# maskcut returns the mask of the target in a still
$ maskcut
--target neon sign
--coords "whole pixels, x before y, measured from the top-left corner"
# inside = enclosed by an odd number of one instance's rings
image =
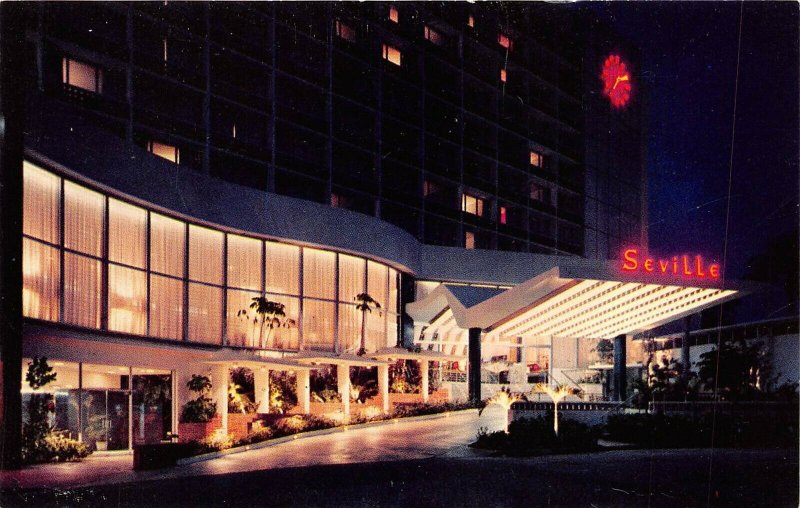
[[[720,275],[720,265],[716,263],[706,265],[701,255],[682,255],[664,259],[655,258],[644,255],[640,256],[639,250],[634,248],[624,250],[621,270],[627,272],[650,273],[676,275],[684,278],[719,279]]]

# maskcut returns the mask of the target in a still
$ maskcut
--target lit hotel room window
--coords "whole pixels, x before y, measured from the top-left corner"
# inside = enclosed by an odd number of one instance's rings
[[[424,28],[424,33],[425,39],[435,44],[440,46],[444,44],[445,40],[443,35],[437,31],[426,25]]]
[[[500,81],[504,83],[507,81],[507,74],[506,69],[500,69]]]
[[[499,221],[500,223],[505,225],[507,222],[507,208],[505,207],[499,207]]]
[[[163,63],[167,64],[168,60],[168,42],[166,37],[162,39],[163,51]]]
[[[465,248],[468,249],[474,249],[475,247],[475,233],[470,231],[465,231]]]
[[[504,48],[505,48],[510,51],[513,49],[513,41],[506,35],[501,32],[502,33],[498,33],[498,44]]]
[[[543,164],[543,159],[542,154],[539,153],[531,150],[530,155],[530,165],[536,167],[541,168]]]
[[[94,66],[64,57],[62,60],[62,83],[91,92],[96,93],[102,93],[103,83],[103,74],[101,70]]]
[[[335,32],[338,37],[347,41],[352,42],[356,42],[356,34],[355,30],[341,21],[336,19],[335,24]]]
[[[393,22],[395,23],[399,23],[399,13],[396,7],[394,6],[390,6],[388,15],[388,19]]]
[[[388,61],[398,66],[401,66],[401,52],[397,48],[384,44],[383,47],[383,59]]]
[[[470,28],[474,28],[475,24],[475,20],[473,15],[469,15],[468,17],[467,24]]]
[[[147,150],[151,153],[157,156],[178,164],[180,163],[180,151],[178,147],[173,146],[153,141],[149,141],[147,144]]]
[[[480,198],[467,194],[463,194],[462,201],[462,211],[475,215],[479,216],[483,216],[484,200]]]

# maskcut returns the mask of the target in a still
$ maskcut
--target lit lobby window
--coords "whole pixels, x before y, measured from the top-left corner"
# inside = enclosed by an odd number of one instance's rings
[[[424,28],[424,33],[425,39],[431,42],[436,45],[442,46],[445,42],[444,36],[437,31],[426,25]]]
[[[386,44],[383,44],[383,59],[388,61],[398,66],[401,66],[401,52],[396,48]]]
[[[541,168],[543,165],[543,159],[542,154],[539,153],[531,150],[530,155],[530,165],[534,167]]]
[[[157,156],[168,160],[175,163],[180,163],[180,151],[178,147],[153,141],[149,141],[147,144],[147,150],[151,153]]]
[[[396,7],[394,6],[390,6],[389,8],[388,19],[393,22],[395,23],[399,23],[399,13]]]
[[[462,201],[462,211],[475,215],[479,216],[483,216],[484,200],[480,198],[467,194],[463,194]]]
[[[351,42],[356,42],[356,34],[355,30],[341,21],[336,19],[335,24],[335,32],[338,37],[344,40]]]
[[[103,71],[89,64],[76,61],[66,57],[62,59],[62,83],[91,92],[96,93],[102,93],[103,81]]]
[[[474,249],[475,247],[475,233],[470,231],[466,231],[465,234],[465,241],[464,239],[466,249]]]

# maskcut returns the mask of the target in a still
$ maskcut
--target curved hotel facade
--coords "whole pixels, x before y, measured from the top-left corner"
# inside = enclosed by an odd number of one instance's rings
[[[624,247],[646,248],[646,193],[642,133],[645,91],[625,77],[627,95],[613,104],[602,94],[601,68],[609,53],[621,54],[636,76],[637,52],[591,21],[591,13],[557,5],[399,4],[217,4],[213,3],[24,4],[16,15],[25,36],[17,50],[22,116],[7,125],[22,140],[12,160],[21,177],[22,201],[4,225],[21,223],[22,265],[7,256],[4,262],[21,276],[22,287],[0,288],[19,302],[22,333],[8,330],[4,356],[4,425],[19,428],[19,402],[30,394],[21,372],[33,357],[47,357],[55,369],[55,425],[91,442],[98,441],[97,422],[110,450],[158,441],[178,429],[180,408],[191,396],[185,382],[194,374],[209,375],[218,407],[226,407],[230,368],[251,368],[260,412],[268,412],[270,370],[294,373],[300,413],[314,411],[309,385],[313,369],[336,368],[343,415],[349,415],[349,368],[376,367],[380,407],[389,410],[389,364],[400,359],[420,362],[421,400],[428,400],[432,371],[449,398],[481,398],[481,382],[503,362],[509,377],[567,382],[571,370],[587,366],[590,346],[603,338],[616,339],[624,360],[625,337],[738,295],[709,278],[624,271],[616,260]],[[285,317],[265,321],[250,305],[259,297],[284,305]],[[360,312],[355,298],[365,292],[382,305],[380,311]],[[230,430],[237,423],[221,410],[219,426]],[[363,316],[365,355],[360,353]]]

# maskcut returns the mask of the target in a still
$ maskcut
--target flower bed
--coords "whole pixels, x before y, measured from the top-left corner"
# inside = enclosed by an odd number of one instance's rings
[[[568,453],[598,450],[597,439],[599,433],[597,429],[568,419],[559,419],[560,430],[557,436],[553,428],[553,415],[541,417],[514,421],[509,426],[508,434],[503,431],[488,433],[483,427],[477,437],[477,441],[469,445],[475,448],[493,450],[503,455],[522,456],[538,455],[552,453]]]

